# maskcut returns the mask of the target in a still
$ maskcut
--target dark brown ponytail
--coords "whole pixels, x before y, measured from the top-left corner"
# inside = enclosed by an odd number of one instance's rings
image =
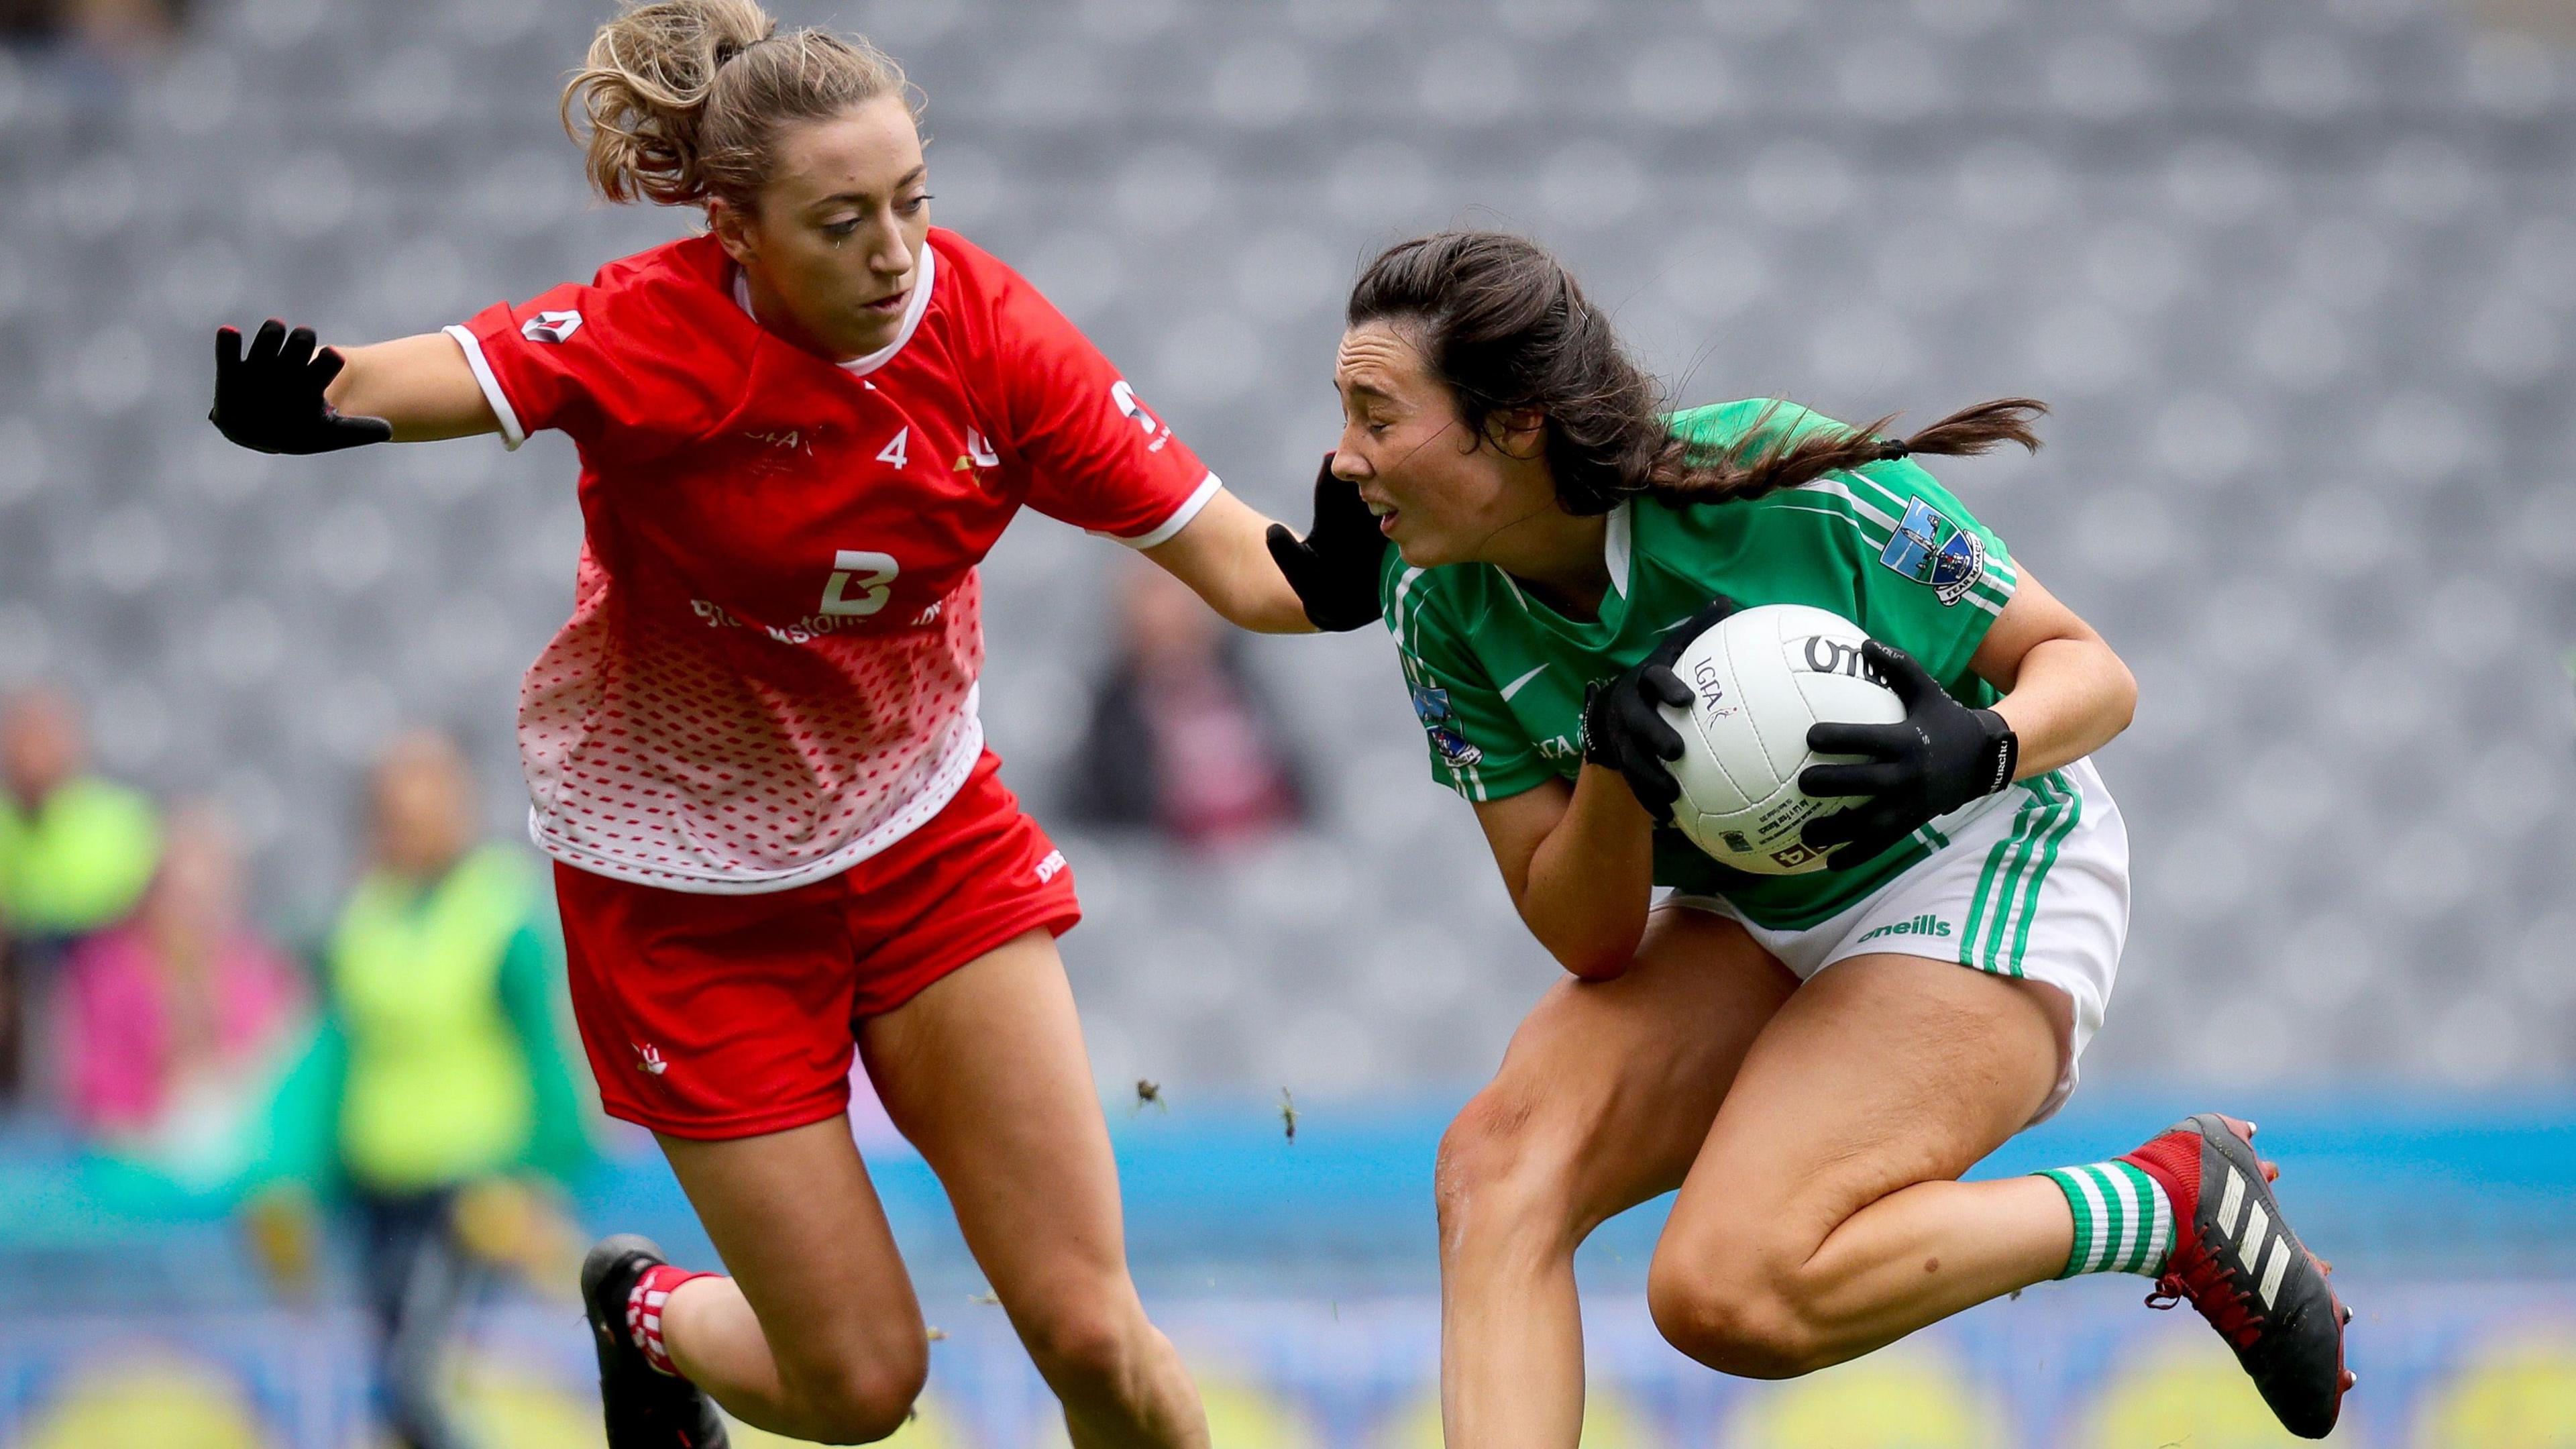
[[[1896,414],[1856,428],[1829,426],[1805,432],[1770,426],[1770,409],[1747,431],[1745,444],[1730,452],[1699,448],[1677,437],[1668,438],[1647,481],[1637,491],[1674,506],[1745,499],[1809,482],[1831,473],[1917,454],[1958,456],[1983,454],[2004,443],[2017,443],[2035,452],[2041,444],[2031,424],[2048,410],[2045,403],[2029,398],[2004,398],[1981,403],[1953,413],[1907,437],[1890,441],[1885,434]]]
[[[1880,436],[1893,416],[1860,428],[1773,429],[1766,414],[1734,450],[1709,449],[1674,436],[1664,422],[1664,399],[1563,265],[1535,243],[1503,233],[1458,231],[1412,239],[1389,248],[1365,269],[1348,300],[1348,325],[1384,320],[1409,327],[1435,374],[1448,386],[1480,446],[1491,418],[1532,409],[1543,416],[1546,455],[1561,506],[1574,515],[1598,515],[1639,494],[1676,506],[1747,499],[1871,462],[1915,454],[1976,455],[2007,441],[2038,448],[2031,424],[2047,407],[2032,398],[1999,399],[1961,410],[1900,441]]]

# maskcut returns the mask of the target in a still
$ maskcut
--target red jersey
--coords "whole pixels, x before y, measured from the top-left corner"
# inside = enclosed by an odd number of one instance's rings
[[[976,568],[1021,505],[1144,548],[1181,529],[1220,485],[1088,341],[1022,277],[950,232],[932,230],[897,337],[878,354],[839,365],[788,344],[755,321],[738,271],[711,236],[678,241],[608,265],[587,285],[563,285],[521,306],[497,305],[452,328],[513,448],[533,429],[560,428],[579,445],[585,533],[574,612],[522,681],[519,738],[535,842],[558,861],[600,874],[681,891],[744,894],[788,889],[844,871],[923,824],[957,792],[982,750],[975,691],[982,653]]]

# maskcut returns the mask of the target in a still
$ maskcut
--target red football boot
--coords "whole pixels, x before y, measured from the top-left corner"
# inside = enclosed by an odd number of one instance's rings
[[[2187,1299],[2228,1342],[2264,1399],[2287,1429],[2303,1438],[2324,1438],[2337,1422],[2341,1398],[2354,1379],[2343,1367],[2343,1330],[2350,1317],[2327,1284],[2327,1267],[2306,1249],[2285,1221],[2268,1184],[2277,1171],[2261,1161],[2251,1147],[2252,1125],[2215,1114],[2199,1114],[2185,1120],[2121,1159],[2148,1173],[2166,1191],[2175,1219],[2171,1251],[2148,1305],[2165,1309]]]

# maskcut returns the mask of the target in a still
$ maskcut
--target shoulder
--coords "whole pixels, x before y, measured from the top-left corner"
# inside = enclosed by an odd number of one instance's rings
[[[1672,433],[1696,445],[1728,450],[1765,444],[1783,436],[1796,437],[1824,428],[1848,425],[1787,400],[1757,397],[1703,405],[1669,414],[1665,422]]]
[[[999,287],[1026,283],[1013,268],[960,234],[944,228],[932,227],[927,234],[927,243],[938,255],[943,277],[954,280],[966,291],[987,293]]]
[[[589,286],[600,294],[661,300],[679,306],[693,306],[704,300],[731,301],[732,264],[712,234],[677,239],[606,263],[595,274]]]
[[[1800,517],[1865,519],[1885,529],[1896,521],[1886,510],[1902,511],[1907,484],[1933,485],[1929,474],[1909,460],[1895,460],[1837,472],[1753,499],[1655,510],[1672,515],[1677,533],[1694,534],[1758,517],[1786,524]],[[1724,452],[1747,453],[1820,431],[1849,429],[1851,424],[1786,400],[1757,397],[1704,405],[1670,414],[1666,422],[1674,434],[1698,446]]]
[[[949,326],[961,329],[973,350],[1021,353],[1080,336],[1079,330],[1053,306],[1036,286],[1013,267],[954,232],[932,228],[927,244],[937,259],[931,315],[945,318]]]
[[[712,236],[682,239],[609,263],[594,276],[586,299],[602,312],[603,340],[627,351],[709,354],[722,358],[747,359],[761,332],[736,296],[733,265]]]
[[[541,298],[520,321],[520,331],[530,344],[547,344],[570,374],[589,377],[595,395],[622,400],[614,409],[622,422],[657,433],[689,434],[711,426],[734,408],[744,394],[765,333],[736,297],[733,265],[712,236],[699,236],[668,243],[607,264],[587,287],[567,289],[560,308]]]
[[[81,776],[63,786],[64,803],[69,810],[90,821],[106,823],[129,829],[148,832],[157,826],[158,813],[149,796],[137,789],[100,776]]]
[[[926,245],[936,255],[935,303],[947,303],[965,312],[988,313],[998,307],[1017,304],[1039,296],[1033,285],[1013,267],[953,231],[934,227],[929,231]]]

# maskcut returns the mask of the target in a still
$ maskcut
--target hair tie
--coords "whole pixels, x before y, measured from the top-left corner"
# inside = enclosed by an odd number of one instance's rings
[[[773,20],[764,35],[747,42],[738,42],[730,40],[719,40],[715,50],[715,66],[719,68],[742,55],[750,48],[776,37],[778,24]]]
[[[1911,451],[1907,443],[1900,441],[1890,441],[1882,444],[1877,453],[1877,461],[1896,461],[1908,457]]]

